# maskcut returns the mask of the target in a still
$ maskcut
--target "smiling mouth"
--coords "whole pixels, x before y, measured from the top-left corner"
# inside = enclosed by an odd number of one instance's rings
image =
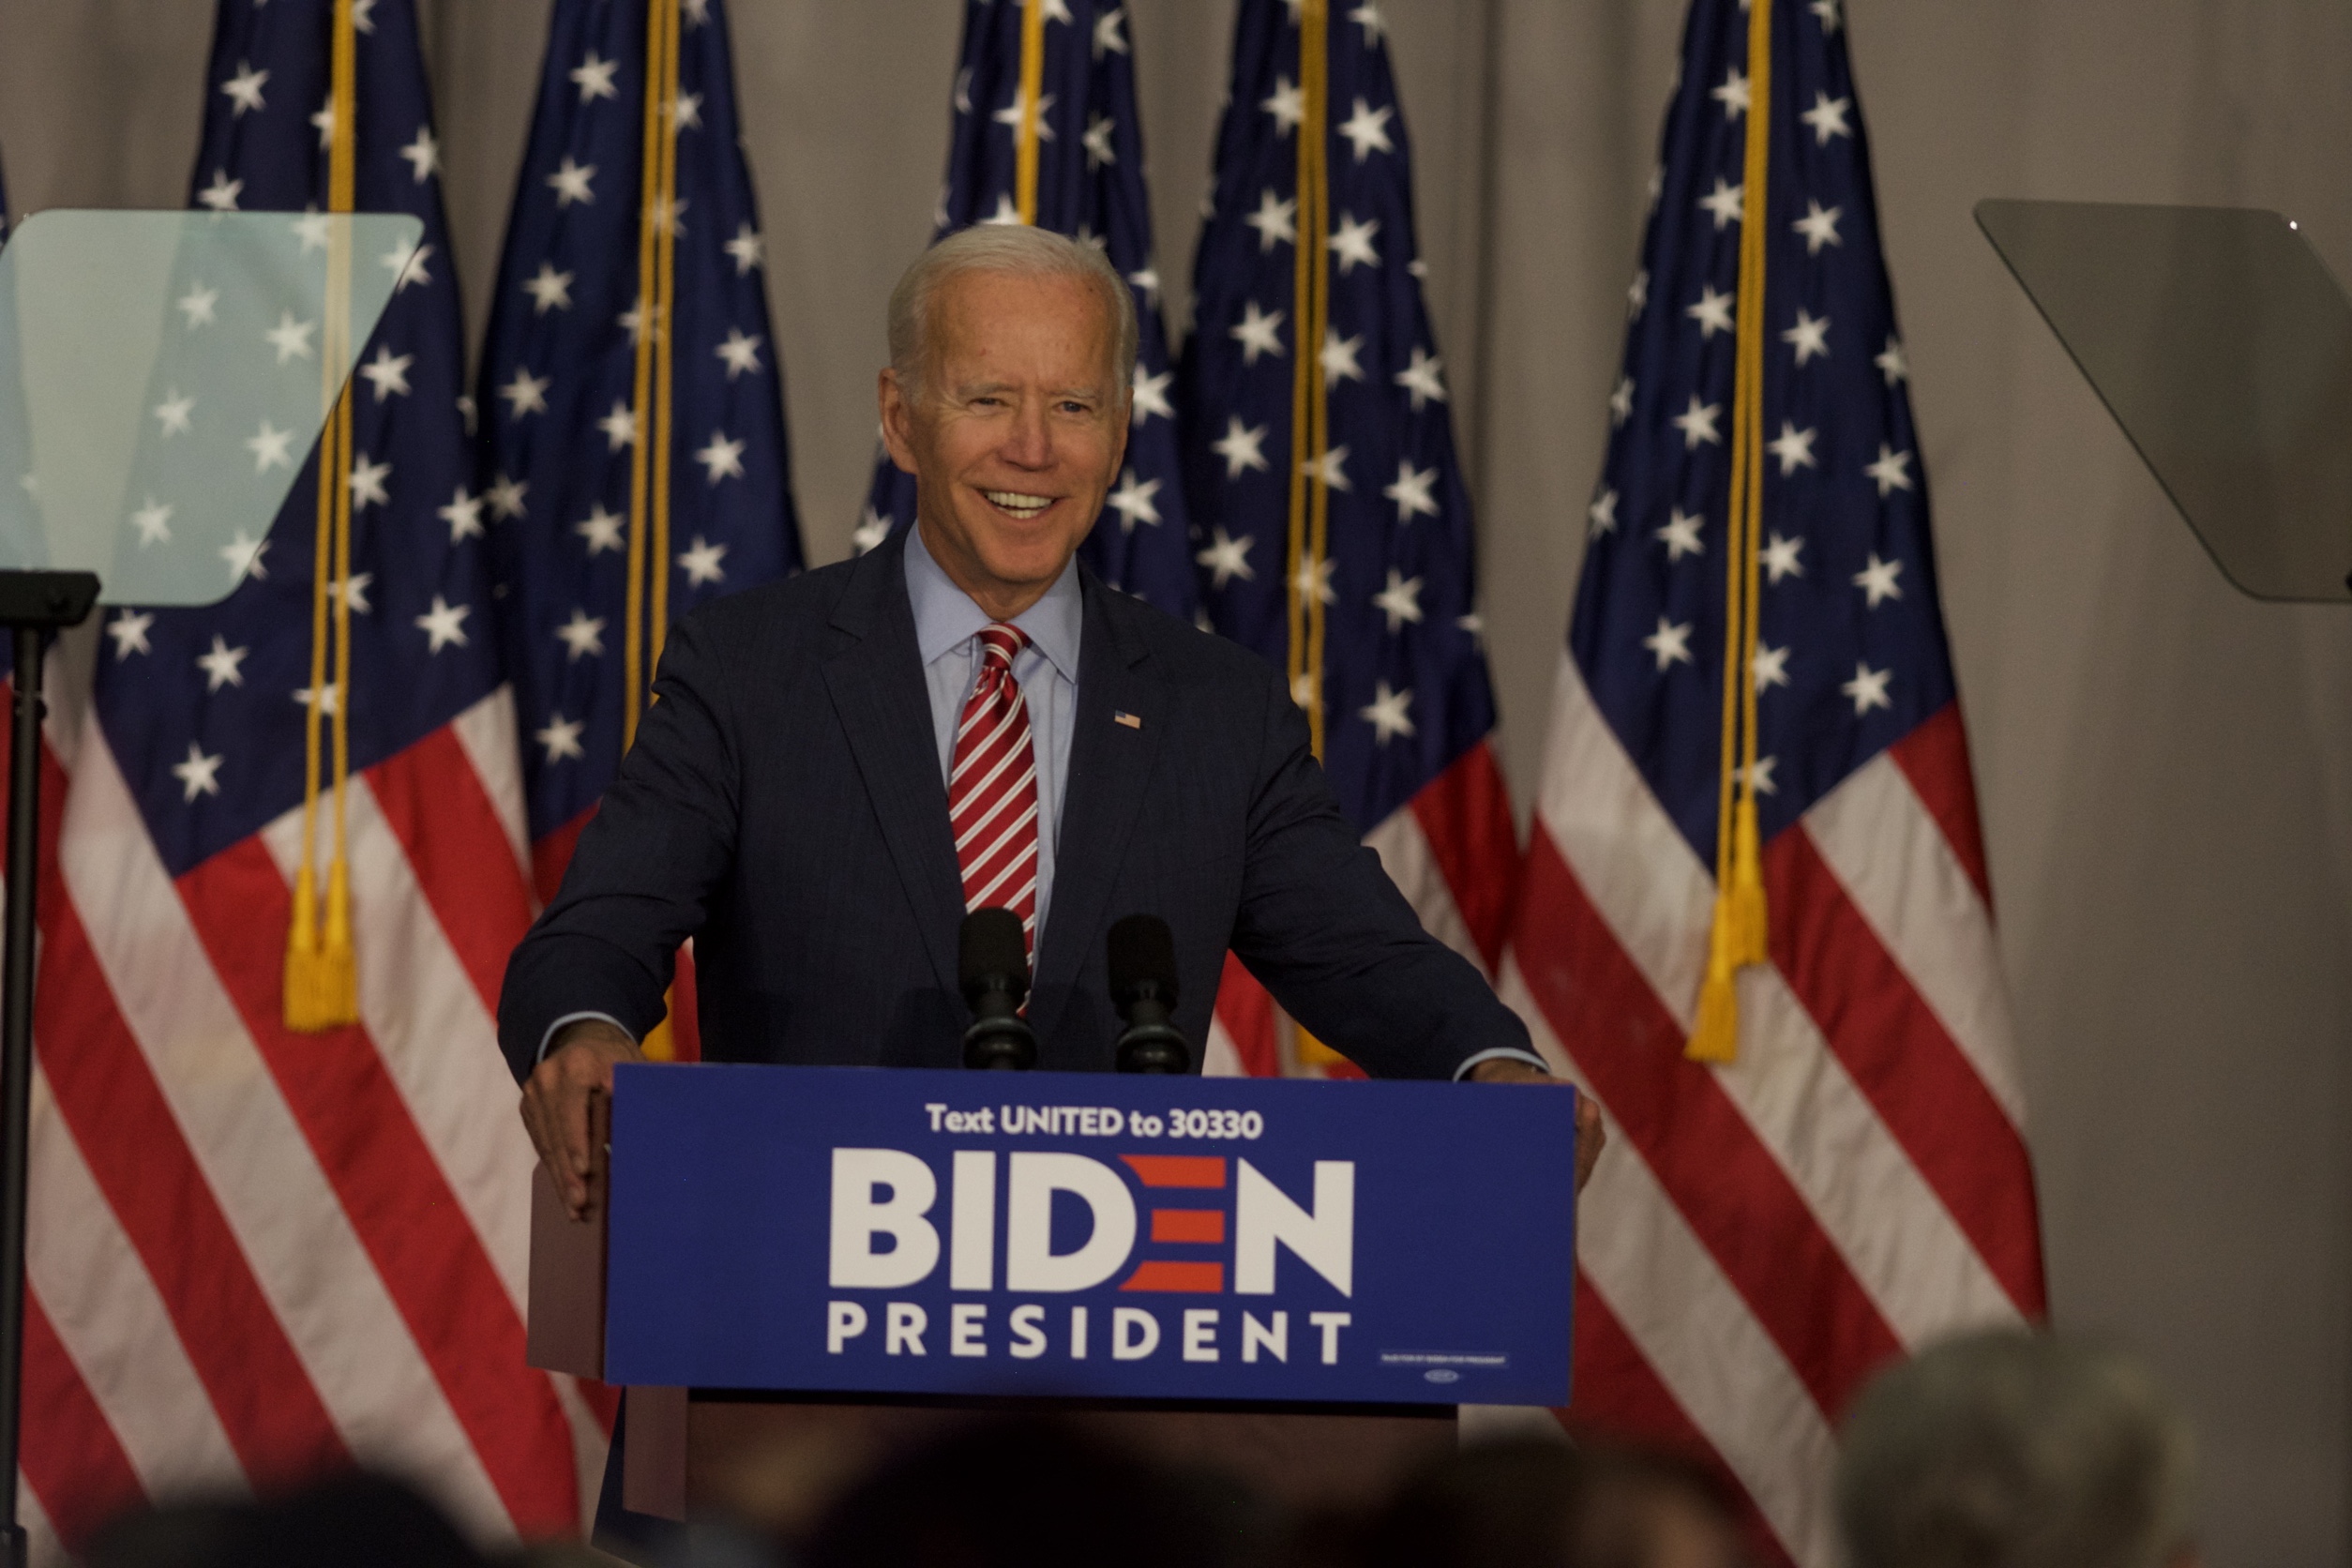
[[[1022,520],[1033,519],[1052,505],[1055,498],[1005,490],[983,490],[982,494],[997,507]]]

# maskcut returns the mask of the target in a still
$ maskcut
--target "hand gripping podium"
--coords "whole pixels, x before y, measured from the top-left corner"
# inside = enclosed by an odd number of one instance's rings
[[[588,1225],[567,1219],[543,1169],[534,1203],[529,1340],[531,1364],[628,1386],[626,1505],[671,1518],[716,1499],[761,1452],[826,1453],[841,1467],[919,1438],[971,1409],[1047,1408],[1106,1425],[1144,1453],[1232,1468],[1277,1497],[1330,1502],[1370,1494],[1405,1465],[1453,1442],[1457,1402],[1564,1406],[1569,1395],[1574,1236],[1575,1091],[1477,1084],[1302,1081],[702,1064],[621,1066],[614,1078],[608,1200]]]

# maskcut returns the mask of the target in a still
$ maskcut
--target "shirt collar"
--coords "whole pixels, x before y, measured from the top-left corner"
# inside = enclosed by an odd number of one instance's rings
[[[943,654],[960,647],[993,620],[952,580],[927,550],[917,526],[909,528],[903,566],[916,632],[920,662],[927,667]],[[1076,684],[1082,616],[1082,596],[1075,555],[1041,598],[1012,621],[1066,681]]]

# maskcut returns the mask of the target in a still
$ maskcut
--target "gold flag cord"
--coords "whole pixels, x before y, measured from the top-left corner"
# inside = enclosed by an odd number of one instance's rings
[[[1320,350],[1326,323],[1328,285],[1325,121],[1327,105],[1328,0],[1303,0],[1299,23],[1303,115],[1299,126],[1294,250],[1292,443],[1287,556],[1288,667],[1291,695],[1307,712],[1312,748],[1319,759],[1325,746],[1325,706],[1322,688],[1325,610],[1321,588],[1328,544],[1327,400]]]
[[[1016,131],[1016,204],[1021,223],[1033,225],[1037,221],[1040,106],[1043,82],[1046,0],[1023,0],[1019,99],[1019,114]]]
[[[1771,0],[1751,0],[1748,37],[1749,68],[1739,276],[1736,294],[1735,373],[1726,530],[1726,596],[1716,858],[1716,896],[1711,916],[1708,962],[1686,1058],[1724,1065],[1737,1060],[1739,1022],[1736,977],[1739,969],[1767,961],[1769,955],[1767,907],[1762,879],[1756,790],[1756,693],[1754,669],[1757,643],[1762,487],[1763,361],[1767,205],[1771,114]]]
[[[350,613],[352,400],[345,370],[351,359],[349,299],[351,256],[348,224],[330,225],[322,352],[322,400],[329,408],[318,445],[309,684],[305,727],[305,792],[301,846],[283,972],[282,1015],[291,1031],[322,1032],[357,1022],[356,969],[348,873],[346,801],[349,760]],[[331,45],[328,211],[347,215],[355,206],[356,32],[353,0],[335,0]],[[321,787],[322,721],[331,721],[331,849],[322,926],[314,861]],[[334,644],[332,685],[327,680],[330,604]]]

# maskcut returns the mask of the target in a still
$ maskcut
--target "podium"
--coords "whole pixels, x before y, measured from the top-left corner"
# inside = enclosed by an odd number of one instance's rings
[[[1574,1262],[1575,1091],[1478,1084],[1326,1082],[702,1064],[619,1067],[602,1203],[589,1223],[569,1220],[544,1168],[534,1179],[528,1358],[532,1364],[626,1387],[626,1506],[660,1516],[751,1504],[769,1516],[804,1516],[870,1464],[988,1412],[1052,1411],[1163,1461],[1234,1471],[1262,1492],[1303,1506],[1368,1500],[1406,1469],[1454,1445],[1456,1403],[1566,1404]]]

